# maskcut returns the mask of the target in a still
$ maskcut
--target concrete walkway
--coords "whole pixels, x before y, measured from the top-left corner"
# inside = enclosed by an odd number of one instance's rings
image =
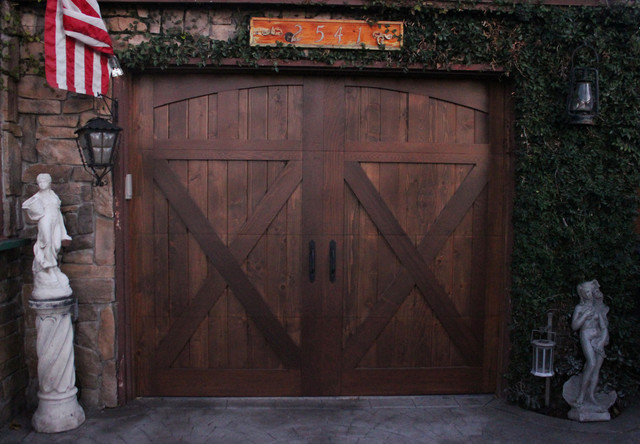
[[[129,443],[133,444],[154,443],[397,443],[606,443],[640,443],[640,403],[636,403],[616,419],[605,423],[579,423],[544,416],[523,410],[487,395],[474,396],[435,396],[323,398],[149,398],[136,400],[121,408],[88,412],[86,422],[76,430],[52,435],[39,434],[33,431],[27,417],[18,418],[0,430],[0,443]]]

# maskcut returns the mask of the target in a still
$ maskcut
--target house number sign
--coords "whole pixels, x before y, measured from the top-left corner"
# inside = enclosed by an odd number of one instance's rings
[[[389,22],[391,21],[372,23],[360,20],[334,20],[253,18],[250,23],[251,46],[260,46],[293,45],[298,47],[313,48],[398,50],[402,47],[403,22]]]

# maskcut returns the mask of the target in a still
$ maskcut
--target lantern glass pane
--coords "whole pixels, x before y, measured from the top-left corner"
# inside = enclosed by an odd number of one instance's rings
[[[592,112],[594,107],[593,97],[592,90],[592,83],[589,81],[580,81],[576,83],[575,88],[573,94],[571,105],[571,110],[577,112]]]
[[[111,162],[111,158],[117,134],[113,132],[108,132],[96,132],[90,133],[90,138],[93,152],[92,154],[95,167],[96,166],[108,166]]]
[[[553,350],[555,343],[549,340],[535,340],[532,342],[533,348],[532,372],[535,376],[548,377],[553,376],[554,372],[553,367]]]

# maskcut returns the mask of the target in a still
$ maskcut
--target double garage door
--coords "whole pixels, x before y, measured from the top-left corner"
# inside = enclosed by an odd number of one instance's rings
[[[139,395],[190,396],[296,396],[494,392],[499,370],[505,291],[508,199],[505,190],[508,161],[504,139],[504,88],[493,81],[408,78],[266,75],[144,75],[133,82],[131,134],[127,164],[133,174],[135,195],[129,206],[129,305],[135,393]]]

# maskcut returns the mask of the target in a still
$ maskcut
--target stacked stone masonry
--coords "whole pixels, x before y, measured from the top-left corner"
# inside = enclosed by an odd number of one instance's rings
[[[24,185],[23,199],[36,193],[35,177],[45,171],[52,176],[52,188],[63,202],[61,207],[68,233],[72,238],[71,244],[63,250],[61,270],[69,277],[79,307],[75,335],[77,382],[81,401],[85,407],[111,407],[117,405],[117,392],[115,376],[115,282],[113,198],[111,185],[99,188],[92,187],[92,178],[82,166],[75,140],[75,130],[97,114],[100,104],[97,99],[50,88],[42,77],[37,75],[26,75],[21,79],[18,89],[18,111],[24,126],[30,128],[32,136],[22,139],[22,181]],[[34,347],[35,341],[34,314],[29,310],[25,319],[25,345],[31,385],[37,383],[37,361]],[[26,223],[20,236],[31,238],[35,236],[35,227]],[[32,284],[24,284],[23,303],[26,307],[32,288]],[[36,393],[32,387],[28,393]]]

